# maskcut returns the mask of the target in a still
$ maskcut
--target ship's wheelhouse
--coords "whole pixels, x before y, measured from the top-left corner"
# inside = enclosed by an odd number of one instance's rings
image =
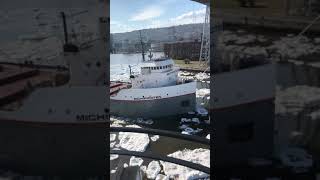
[[[153,88],[157,87],[175,85],[177,81],[178,70],[179,69],[174,67],[172,59],[158,59],[154,60],[145,62],[141,65],[141,74],[136,76],[133,77],[135,78],[131,78],[133,88]]]

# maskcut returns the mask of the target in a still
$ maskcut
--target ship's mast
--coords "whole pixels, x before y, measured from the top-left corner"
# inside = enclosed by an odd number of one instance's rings
[[[145,58],[144,45],[141,34],[141,30],[139,31],[140,37],[141,46],[142,50],[142,54],[143,62],[145,62]]]
[[[79,50],[78,46],[75,45],[69,42],[68,35],[67,25],[66,21],[66,17],[64,12],[61,12],[62,20],[63,20],[63,24],[64,36],[65,42],[63,46],[63,51],[66,52],[79,52]]]

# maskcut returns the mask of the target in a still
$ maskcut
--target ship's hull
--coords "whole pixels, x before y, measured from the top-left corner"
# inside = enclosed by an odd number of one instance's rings
[[[13,111],[0,111],[0,164],[1,168],[8,168],[11,170],[21,172],[25,175],[44,175],[59,176],[63,175],[76,176],[102,176],[106,174],[106,162],[105,156],[107,149],[106,139],[108,139],[107,130],[109,126],[107,122],[108,118],[107,110],[108,106],[107,87],[74,87],[62,86],[53,88],[40,88],[33,91],[23,102],[22,106]]]
[[[135,88],[127,89],[122,89],[116,94],[110,97],[110,114],[113,115],[119,116],[137,118],[135,117],[148,118],[153,118],[169,116],[184,114],[190,111],[194,111],[196,106],[196,97],[195,93],[196,89],[196,82],[189,82],[182,84],[176,85],[156,88],[134,89]]]
[[[28,175],[61,176],[103,176],[106,172],[106,159],[101,157],[106,155],[107,146],[105,142],[107,125],[106,123],[85,123],[81,124],[77,123],[72,124],[68,123],[54,123],[28,122],[0,119],[0,164],[1,168],[6,168]]]
[[[214,85],[211,90],[213,93],[210,102],[211,106],[210,113],[214,122],[215,149],[215,162],[218,167],[229,167],[235,165],[242,165],[248,163],[249,158],[269,158],[272,156],[274,144],[273,140],[274,132],[274,108],[275,86],[275,78],[274,65],[268,64],[231,72],[219,74],[213,77]]]
[[[196,100],[195,92],[194,94],[189,94],[167,98],[151,100],[138,101],[120,100],[116,100],[110,99],[110,111],[111,115],[130,117],[137,118],[135,117],[148,118],[153,118],[169,116],[177,115],[182,114],[195,110]],[[185,102],[189,102],[189,106],[183,106],[182,103]]]

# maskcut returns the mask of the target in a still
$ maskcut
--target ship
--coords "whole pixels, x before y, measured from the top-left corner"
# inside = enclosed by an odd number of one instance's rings
[[[64,175],[79,176],[102,176],[106,174],[106,161],[105,156],[107,147],[105,140],[109,117],[109,93],[108,76],[106,72],[108,59],[107,52],[108,45],[107,28],[109,19],[103,16],[98,19],[100,35],[96,40],[87,43],[85,47],[78,46],[68,41],[68,37],[65,14],[62,12],[65,35],[65,41],[61,55],[56,58],[61,58],[68,63],[68,68],[45,67],[34,64],[24,64],[2,63],[0,67],[0,145],[0,167],[29,175],[60,176]]]
[[[139,118],[155,118],[172,116],[184,114],[195,110],[196,106],[196,81],[186,80],[181,79],[178,77],[179,67],[175,66],[174,62],[171,58],[167,57],[152,59],[151,48],[150,51],[149,60],[145,60],[144,53],[143,43],[141,39],[142,49],[142,56],[143,60],[140,66],[140,74],[132,74],[130,66],[130,82],[111,82],[110,87],[110,115]]]

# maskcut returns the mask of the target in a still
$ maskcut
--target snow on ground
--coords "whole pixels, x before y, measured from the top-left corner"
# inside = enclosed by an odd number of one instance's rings
[[[163,170],[165,174],[173,178],[174,177],[178,180],[185,180],[199,178],[204,178],[209,176],[208,174],[195,170],[185,167],[171,163],[167,162],[160,161],[163,167]],[[178,151],[168,155],[168,156],[183,160],[190,161],[194,163],[200,164],[204,166],[210,167],[210,150],[206,149],[198,148],[200,149],[188,150],[190,149],[185,149],[181,151]]]

